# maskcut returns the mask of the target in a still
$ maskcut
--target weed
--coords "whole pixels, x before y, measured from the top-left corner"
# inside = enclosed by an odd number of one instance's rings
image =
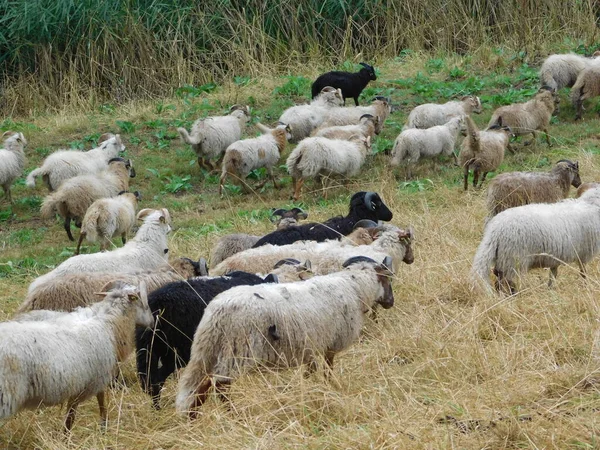
[[[401,183],[400,188],[407,191],[412,193],[425,191],[430,189],[434,187],[434,182],[430,179],[421,179],[419,180],[408,181]]]
[[[299,96],[308,97],[310,92],[312,81],[302,76],[286,76],[287,82],[281,86],[275,88],[273,92],[274,94],[284,96]]]
[[[174,176],[167,177],[164,185],[165,191],[171,193],[176,193],[182,191],[187,191],[193,187],[190,182],[191,176],[187,175],[182,177],[177,175],[172,175]]]
[[[127,121],[117,120],[115,123],[119,128],[122,133],[130,134],[135,132],[136,127],[135,126],[131,121]]]

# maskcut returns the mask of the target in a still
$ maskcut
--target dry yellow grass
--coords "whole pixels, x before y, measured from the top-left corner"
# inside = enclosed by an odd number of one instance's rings
[[[429,449],[452,448],[597,448],[600,416],[599,366],[595,337],[598,330],[599,307],[596,293],[600,282],[600,271],[596,262],[590,264],[589,280],[584,283],[573,266],[561,268],[555,288],[547,289],[547,270],[532,271],[521,280],[522,292],[514,297],[485,296],[468,288],[468,272],[481,235],[485,212],[483,191],[461,192],[457,167],[440,175],[428,164],[418,170],[421,177],[432,178],[433,186],[419,193],[400,188],[382,154],[371,160],[364,175],[353,180],[347,189],[337,188],[331,196],[344,198],[324,206],[315,202],[315,195],[305,197],[313,221],[346,211],[346,197],[358,190],[376,190],[395,214],[394,224],[415,226],[415,263],[398,267],[394,288],[396,306],[380,313],[378,323],[368,322],[362,340],[337,358],[333,379],[327,382],[320,371],[306,379],[302,369],[247,374],[232,384],[230,409],[212,396],[193,423],[174,413],[176,379],[169,380],[162,395],[163,410],[153,411],[150,400],[136,383],[133,359],[123,365],[127,386],[109,392],[109,425],[104,433],[97,424],[99,414],[94,399],[81,404],[71,437],[66,441],[61,431],[64,409],[56,407],[24,412],[0,424],[0,447],[14,449],[37,448],[67,449],[86,448],[128,449],[249,448],[324,448]],[[230,231],[191,236],[188,231],[206,223],[232,220],[233,230],[258,234],[271,230],[269,222],[254,223],[235,214],[242,208],[259,209],[285,203],[291,188],[243,198],[231,197],[220,200],[206,193],[191,193],[178,198],[185,204],[172,214],[177,229],[172,236],[171,255],[207,256],[218,235]],[[594,118],[575,126],[561,116],[561,125],[551,130],[568,142],[549,153],[542,144],[524,153],[530,159],[563,154],[581,161],[582,180],[600,180],[600,166],[597,155],[585,149],[598,130]],[[34,275],[32,271],[17,272],[0,280],[0,318],[7,319],[16,308]],[[40,243],[8,244],[1,262],[17,258],[21,253],[59,249],[67,243],[60,225],[52,224]],[[46,130],[61,122],[66,127],[75,122],[68,118],[42,118],[37,124]],[[1,233],[8,233],[16,227],[34,228],[40,225],[35,220],[10,223]],[[143,150],[134,146],[128,149],[143,162]],[[129,120],[141,110],[119,111]],[[36,146],[44,139],[44,133],[33,136]],[[392,116],[401,124],[405,111]],[[77,132],[86,127],[80,116]],[[197,166],[183,168],[197,175]],[[485,123],[489,110],[477,122]],[[12,193],[26,195],[23,188]],[[264,94],[258,101],[268,103]]]

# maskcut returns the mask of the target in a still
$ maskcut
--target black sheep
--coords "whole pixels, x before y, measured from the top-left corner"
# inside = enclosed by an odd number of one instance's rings
[[[276,277],[269,275],[264,279],[256,275],[240,271],[236,271],[222,277],[208,278],[196,278],[170,283],[152,292],[148,299],[149,306],[155,318],[155,324],[153,329],[140,327],[136,327],[137,372],[142,387],[152,398],[155,409],[160,409],[160,391],[167,378],[178,368],[184,367],[189,361],[194,333],[203,315],[206,305],[219,294],[235,286],[276,282]]]
[[[383,202],[378,194],[374,192],[358,192],[351,197],[349,213],[346,217],[340,216],[329,219],[322,224],[314,222],[284,229],[274,231],[262,237],[253,247],[254,248],[267,244],[280,245],[287,245],[300,240],[310,240],[320,242],[330,239],[339,239],[343,236],[346,236],[352,232],[356,223],[363,219],[369,219],[375,221],[381,220],[388,221],[393,217],[392,213]]]
[[[329,86],[336,88],[341,88],[345,104],[345,98],[354,98],[356,106],[359,106],[358,98],[370,80],[377,80],[374,68],[366,63],[362,62],[360,71],[355,73],[340,71],[332,71],[321,75],[316,79],[312,85],[312,98],[316,97],[324,87]]]

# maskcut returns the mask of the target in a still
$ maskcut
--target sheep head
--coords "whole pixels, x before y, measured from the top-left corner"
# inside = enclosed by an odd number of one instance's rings
[[[363,62],[359,63],[359,64],[364,68],[359,71],[368,75],[370,81],[371,80],[376,80],[377,78],[376,76],[374,67],[370,65]]]
[[[376,272],[378,281],[383,289],[381,293],[375,301],[377,303],[381,305],[384,309],[388,309],[392,307],[394,303],[394,299],[391,282],[394,275],[392,258],[390,256],[386,256],[380,265],[374,260],[368,257],[362,256],[355,256],[344,262],[342,266],[345,268],[349,268],[356,264],[362,263],[364,269],[370,269]]]
[[[573,163],[572,161],[564,159],[558,161],[556,165],[554,170],[560,171],[565,170],[567,171],[569,175],[570,183],[573,187],[578,188],[582,184],[579,173],[579,167],[578,162]]]

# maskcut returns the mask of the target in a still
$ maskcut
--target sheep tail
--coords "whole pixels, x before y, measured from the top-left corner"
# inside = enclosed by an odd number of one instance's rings
[[[43,174],[44,174],[44,172],[42,168],[37,168],[32,171],[29,174],[26,179],[26,183],[27,187],[31,188],[35,188],[35,184],[36,182],[35,178]]]
[[[497,253],[497,244],[493,237],[493,233],[486,233],[483,238],[476,252],[473,262],[471,273],[472,282],[476,285],[482,286],[491,291],[492,287],[490,280],[490,269],[496,259]]]
[[[41,207],[40,212],[42,219],[49,219],[54,217],[56,211],[58,211],[58,204],[60,201],[55,194],[50,194],[44,199]]]
[[[584,94],[585,84],[583,80],[579,77],[574,85],[571,90],[571,99],[573,103],[577,103],[579,101],[583,99]]]
[[[100,224],[100,211],[97,207],[87,212],[81,228],[81,232],[86,238],[90,242],[96,242],[98,238],[98,230],[101,226],[107,224]]]
[[[298,152],[295,151],[291,153],[286,162],[288,168],[288,172],[293,176],[298,176],[302,174],[302,171],[299,166],[303,161],[304,152],[301,148]]]
[[[192,145],[196,145],[200,144],[203,140],[203,136],[199,133],[193,136],[190,136],[190,135],[186,129],[181,127],[182,128],[177,128],[177,132],[178,131],[181,138],[185,143]]]
[[[480,140],[479,131],[477,127],[470,116],[466,114],[465,118],[467,127],[467,139],[469,139],[471,151],[475,153],[480,152],[481,148],[480,147]]]
[[[264,125],[259,122],[257,123],[256,124],[257,128],[264,134],[272,132],[273,130]]]

